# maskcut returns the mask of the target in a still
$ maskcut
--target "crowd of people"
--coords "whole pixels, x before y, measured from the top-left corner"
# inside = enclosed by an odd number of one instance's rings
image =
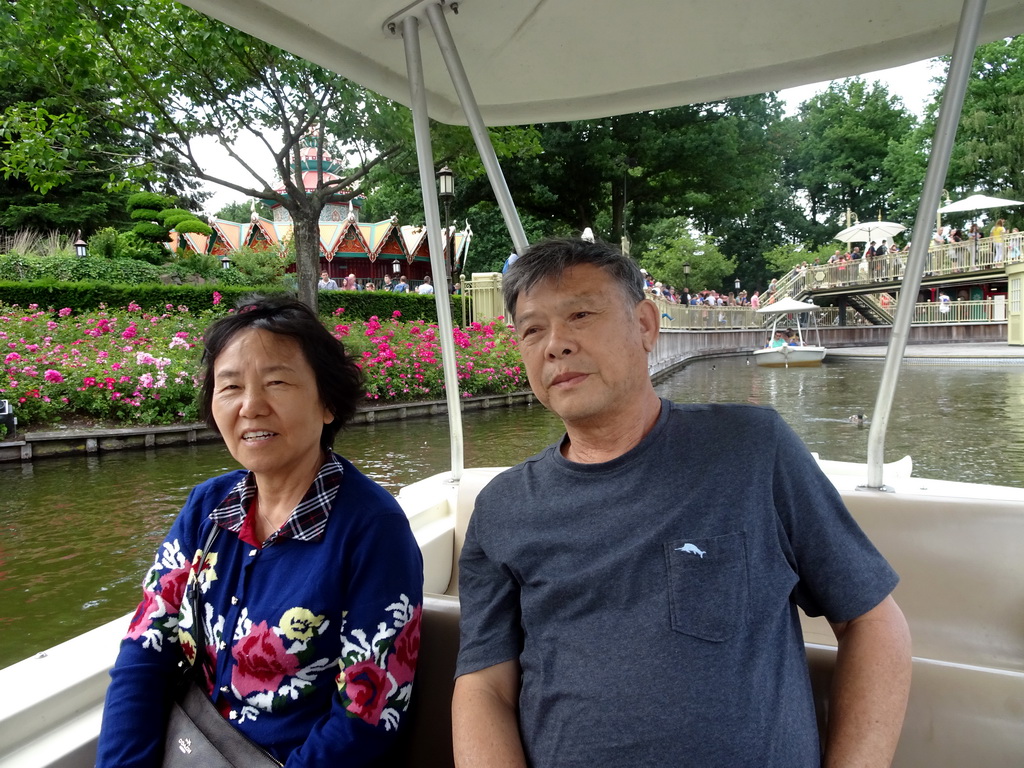
[[[661,299],[673,304],[696,306],[751,306],[756,309],[760,303],[760,294],[757,290],[750,296],[746,290],[741,290],[737,292],[720,293],[714,290],[706,289],[699,291],[691,291],[689,287],[685,287],[680,291],[671,285],[665,285],[661,282],[654,280],[646,270],[641,270],[644,280],[644,289],[648,296]]]
[[[327,271],[323,269],[317,286],[320,291],[352,290],[357,291],[374,291],[378,290],[396,293],[415,293],[421,295],[429,295],[435,292],[429,275],[425,276],[422,283],[414,289],[408,282],[406,276],[402,275],[395,281],[388,275],[384,276],[379,286],[371,280],[364,283],[359,283],[355,275],[350,274],[342,280],[341,285],[329,275]],[[459,286],[456,282],[452,287],[452,293],[458,292]]]

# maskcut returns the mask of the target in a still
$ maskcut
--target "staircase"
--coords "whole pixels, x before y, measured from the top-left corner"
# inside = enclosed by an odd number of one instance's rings
[[[890,295],[889,308],[884,307],[877,294],[849,294],[845,298],[849,305],[874,325],[891,325],[893,321],[893,316],[889,310],[893,304]],[[887,296],[889,294],[879,294]]]

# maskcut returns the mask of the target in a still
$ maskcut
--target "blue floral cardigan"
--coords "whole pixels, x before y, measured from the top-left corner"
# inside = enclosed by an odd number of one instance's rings
[[[159,550],[144,583],[143,596],[110,676],[96,766],[158,766],[161,759],[165,722],[177,676],[175,668],[182,655],[195,662],[195,621],[202,621],[206,648],[201,669],[208,693],[223,715],[287,766],[365,765],[386,753],[409,706],[418,648],[422,599],[422,559],[406,517],[392,496],[333,453],[282,531],[261,544],[254,540],[248,510],[254,488],[251,474],[240,470],[206,481],[194,489]],[[204,560],[201,550],[214,523],[224,528]],[[197,586],[201,595],[201,617],[192,616],[191,593]]]

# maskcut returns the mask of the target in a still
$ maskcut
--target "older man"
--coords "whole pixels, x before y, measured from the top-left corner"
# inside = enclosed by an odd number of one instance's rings
[[[898,578],[852,520],[838,495],[794,434],[771,409],[749,406],[678,405],[659,399],[648,377],[647,357],[659,336],[658,309],[644,297],[642,276],[634,263],[604,244],[561,239],[539,244],[524,252],[505,277],[504,289],[532,390],[565,424],[562,441],[496,478],[479,496],[460,562],[462,635],[453,712],[458,766],[746,766],[790,768],[821,765],[820,749],[797,609],[827,616],[840,642],[825,755],[826,765],[888,766],[900,731],[909,685],[909,638],[905,620],[890,594]]]

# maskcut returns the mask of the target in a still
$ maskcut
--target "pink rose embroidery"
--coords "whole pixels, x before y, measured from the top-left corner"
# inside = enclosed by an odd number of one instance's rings
[[[345,707],[348,711],[371,725],[376,726],[387,703],[389,685],[386,671],[378,666],[371,658],[348,667],[344,672],[346,682],[345,695],[351,702]]]
[[[191,568],[191,564],[186,566],[170,571],[159,579],[159,593],[167,607],[168,611],[175,612],[180,609],[183,594]]]
[[[128,633],[127,632],[126,639],[133,640],[139,640],[149,628],[152,622],[152,617],[156,607],[156,596],[151,590],[144,590],[143,599],[140,603],[131,621]]]
[[[417,606],[411,618],[402,629],[393,646],[387,662],[387,671],[394,679],[397,686],[401,686],[412,681],[414,677],[420,642],[421,606]]]
[[[256,692],[276,691],[285,677],[294,675],[298,668],[298,660],[292,655],[287,653],[281,640],[268,626],[265,621],[252,626],[251,632],[236,643],[232,651],[237,664],[232,673],[232,685],[239,696],[244,697]]]

